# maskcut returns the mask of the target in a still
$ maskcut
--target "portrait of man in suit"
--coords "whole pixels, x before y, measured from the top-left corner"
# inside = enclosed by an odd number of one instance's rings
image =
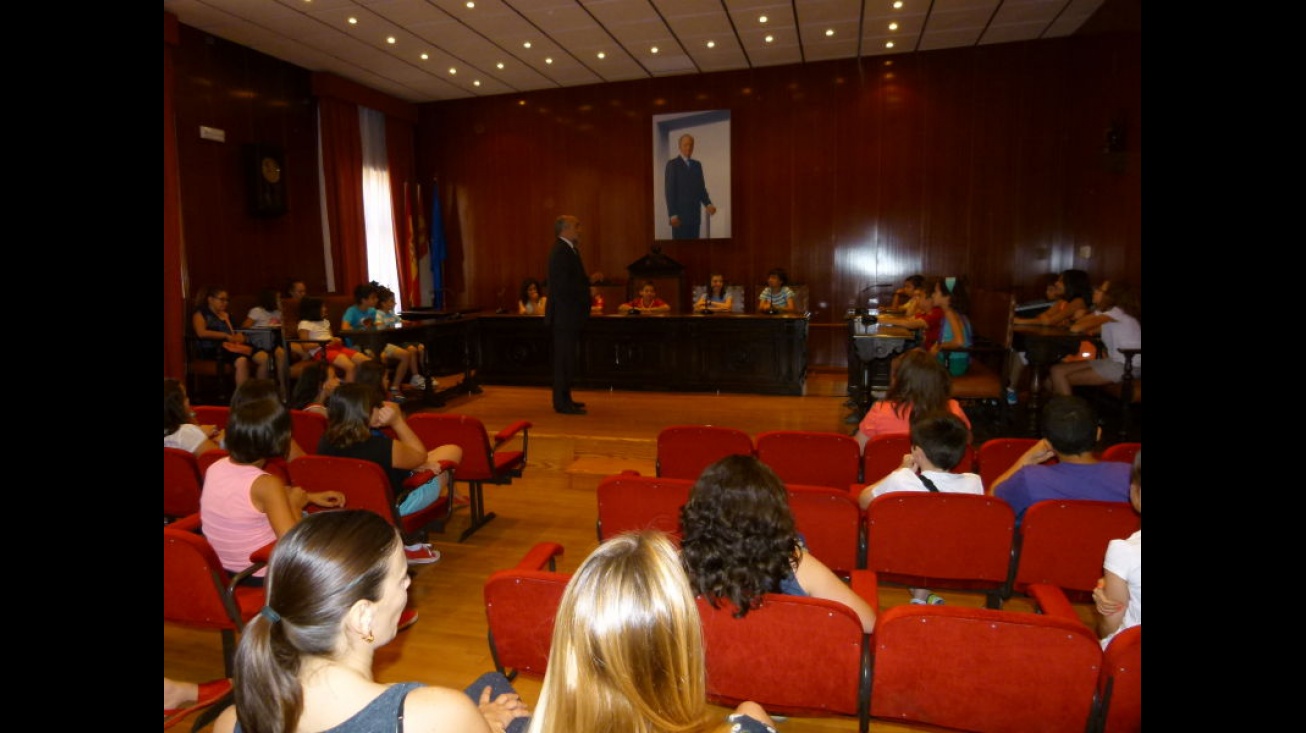
[[[730,110],[708,110],[653,116],[654,187],[654,238],[680,240],[730,238]]]

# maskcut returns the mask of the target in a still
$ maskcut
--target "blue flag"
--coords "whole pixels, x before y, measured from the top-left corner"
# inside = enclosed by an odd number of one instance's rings
[[[432,192],[432,210],[430,226],[430,247],[429,252],[432,277],[433,295],[432,305],[438,309],[443,309],[445,305],[445,295],[443,275],[444,262],[447,256],[447,247],[443,227],[440,202],[437,183],[433,183]]]

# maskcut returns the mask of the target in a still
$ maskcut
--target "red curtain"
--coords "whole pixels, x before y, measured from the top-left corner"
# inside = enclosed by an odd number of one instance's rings
[[[320,118],[323,176],[334,273],[334,292],[352,292],[353,286],[367,281],[366,236],[362,198],[362,150],[357,105],[333,97],[318,96]]]

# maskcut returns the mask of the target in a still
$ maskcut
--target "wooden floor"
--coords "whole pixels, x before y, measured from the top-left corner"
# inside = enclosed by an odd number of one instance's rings
[[[666,425],[685,423],[714,424],[738,428],[754,435],[766,429],[788,429],[849,432],[843,373],[809,373],[805,396],[773,396],[576,390],[573,397],[587,403],[588,416],[558,415],[551,410],[549,388],[486,386],[481,394],[459,396],[438,410],[478,416],[492,433],[519,419],[531,420],[528,469],[510,486],[486,486],[486,507],[498,517],[462,543],[455,541],[467,523],[466,509],[459,509],[443,535],[431,534],[432,544],[444,554],[441,562],[419,569],[409,591],[421,615],[419,622],[377,653],[375,671],[377,680],[389,682],[413,680],[460,689],[493,666],[487,644],[482,585],[489,572],[511,566],[537,541],[557,541],[567,549],[558,570],[571,573],[597,544],[595,488],[602,477],[630,468],[653,476],[657,432]],[[164,624],[164,675],[180,679],[207,680],[223,676],[221,641],[216,633],[195,631]],[[855,718],[792,718],[780,725],[783,732],[856,731]],[[530,705],[537,699],[541,681],[520,676],[515,685]],[[979,594],[946,593],[949,604],[982,607],[984,598]],[[904,589],[881,588],[882,608],[909,601]],[[874,720],[870,729],[878,733],[930,730]],[[1014,597],[1006,608],[1029,611],[1028,602]],[[1077,607],[1083,619],[1092,620],[1091,605]],[[186,720],[177,730],[187,730],[192,723]]]

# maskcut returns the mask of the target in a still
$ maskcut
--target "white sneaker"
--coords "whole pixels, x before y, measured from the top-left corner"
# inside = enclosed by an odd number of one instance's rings
[[[418,389],[426,389],[426,380],[421,374],[413,374],[410,380],[411,385]]]

